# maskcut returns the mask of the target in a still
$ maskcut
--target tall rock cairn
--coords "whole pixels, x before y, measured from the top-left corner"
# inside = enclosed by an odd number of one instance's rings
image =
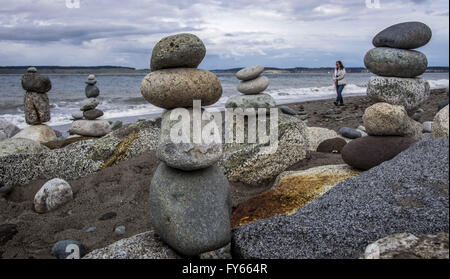
[[[24,105],[25,119],[27,124],[32,125],[38,125],[50,121],[51,117],[49,99],[47,93],[51,90],[52,86],[50,79],[47,77],[37,74],[37,70],[34,66],[27,69],[27,73],[23,75],[21,83],[23,88],[26,92],[24,98]]]
[[[240,82],[237,87],[237,90],[244,95],[233,96],[228,99],[225,105],[226,108],[241,108],[244,110],[248,108],[255,108],[256,110],[259,108],[266,108],[270,113],[269,109],[275,107],[276,103],[272,96],[262,93],[268,88],[269,84],[269,78],[260,75],[264,72],[264,66],[258,65],[245,68],[236,73],[236,77],[240,80]]]
[[[400,105],[404,107],[409,115],[413,115],[416,110],[429,98],[430,92],[430,84],[425,80],[418,77],[424,73],[427,69],[428,63],[427,58],[423,53],[411,49],[422,47],[427,44],[430,40],[432,36],[432,30],[426,25],[419,22],[406,22],[394,25],[382,31],[374,37],[373,44],[376,48],[369,51],[364,58],[365,65],[369,71],[379,76],[370,78],[367,90],[367,94],[374,102],[385,102],[394,105]]]
[[[83,136],[96,137],[100,137],[105,135],[112,131],[109,122],[105,120],[96,120],[100,117],[104,115],[102,110],[97,109],[99,102],[96,98],[100,95],[100,91],[96,84],[95,75],[89,75],[86,84],[85,92],[87,99],[83,101],[80,108],[80,112],[71,114],[75,121],[73,122],[71,132],[75,134]]]
[[[150,222],[161,238],[175,250],[184,255],[191,256],[218,249],[228,244],[231,239],[230,219],[231,209],[230,186],[222,171],[214,165],[220,158],[222,151],[221,143],[207,143],[203,140],[199,143],[193,140],[193,134],[196,126],[205,127],[205,121],[198,117],[192,108],[194,100],[201,100],[203,106],[211,105],[217,102],[222,94],[222,87],[218,78],[209,71],[196,69],[206,55],[206,48],[199,38],[191,34],[180,34],[164,38],[154,47],[151,59],[151,73],[144,78],[141,85],[141,92],[145,99],[152,104],[168,110],[162,115],[160,142],[157,151],[157,156],[162,162],[158,167],[153,177],[150,187]],[[183,127],[190,130],[190,141],[178,143],[172,142],[170,134],[183,120],[170,120],[171,113],[178,108],[187,108],[190,117]]]

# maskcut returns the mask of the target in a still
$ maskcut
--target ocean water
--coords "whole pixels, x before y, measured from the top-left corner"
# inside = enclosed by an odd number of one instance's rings
[[[97,75],[97,85],[100,90],[100,104],[98,108],[103,110],[105,114],[101,119],[113,119],[159,113],[163,110],[155,107],[144,100],[140,92],[140,84],[145,75]],[[313,100],[333,98],[336,93],[331,78],[331,74],[308,74],[265,74],[270,80],[270,87],[264,92],[273,96],[278,104],[283,104]],[[79,110],[80,104],[85,98],[84,90],[87,75],[48,75],[52,82],[53,88],[48,94],[51,104],[51,121],[47,124],[53,126],[63,125],[71,123],[71,114]],[[21,128],[28,127],[24,120],[23,103],[24,91],[21,86],[21,75],[0,75],[0,118],[10,121]],[[347,78],[347,85],[343,92],[344,96],[350,96],[365,95],[367,82],[372,74],[366,73],[348,73]],[[219,102],[211,107],[223,108],[226,101],[230,96],[240,94],[236,89],[238,81],[233,74],[217,74],[221,81],[224,93]],[[422,77],[428,80],[432,88],[443,88],[449,86],[449,73],[426,73]]]

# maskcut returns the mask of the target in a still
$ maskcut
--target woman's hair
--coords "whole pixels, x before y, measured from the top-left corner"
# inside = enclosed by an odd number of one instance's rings
[[[336,64],[337,62],[340,66],[339,67],[340,69],[344,69],[345,68],[342,62],[343,61],[336,61]]]

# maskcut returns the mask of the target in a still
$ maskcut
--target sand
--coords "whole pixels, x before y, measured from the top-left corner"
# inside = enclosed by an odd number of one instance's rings
[[[34,195],[46,181],[42,180],[33,181],[26,185],[16,186],[12,193],[5,199],[0,197],[0,225],[9,224],[17,225],[17,233],[0,248],[0,258],[54,258],[50,252],[54,243],[61,240],[77,240],[83,243],[89,251],[106,246],[121,239],[145,232],[151,229],[148,216],[148,188],[154,172],[159,163],[153,150],[140,156],[80,179],[68,181],[73,188],[74,194],[74,200],[53,212],[42,214],[35,213],[32,208]],[[347,106],[337,109],[338,114],[334,115],[330,118],[324,116],[330,108],[336,109],[333,104],[333,100],[322,100],[288,105],[294,109],[298,109],[300,105],[304,106],[305,110],[309,115],[308,126],[323,127],[332,129],[337,131],[342,126],[356,127],[363,124],[361,118],[365,108],[372,103],[364,96],[345,98]],[[302,170],[318,166],[343,163],[340,155],[319,153],[313,152],[308,159],[302,161],[293,166],[288,170]],[[251,187],[240,184],[232,184],[232,197],[234,206],[270,188],[271,184],[258,187]],[[448,99],[444,90],[435,90],[426,104],[422,107],[425,111],[421,121],[432,121],[439,103]],[[126,233],[119,237],[114,234],[114,228],[122,225],[126,226]],[[118,215],[112,219],[101,221],[100,217],[112,211]],[[97,227],[94,232],[85,232],[89,227]],[[336,117],[344,119],[336,121]]]

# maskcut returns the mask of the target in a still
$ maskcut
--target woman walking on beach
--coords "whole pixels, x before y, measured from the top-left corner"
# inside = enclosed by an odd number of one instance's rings
[[[337,93],[337,98],[335,102],[333,103],[337,106],[344,106],[344,100],[343,102],[342,92],[346,84],[345,75],[346,75],[346,71],[344,66],[342,62],[341,61],[337,61],[335,70],[333,78],[335,85]]]

